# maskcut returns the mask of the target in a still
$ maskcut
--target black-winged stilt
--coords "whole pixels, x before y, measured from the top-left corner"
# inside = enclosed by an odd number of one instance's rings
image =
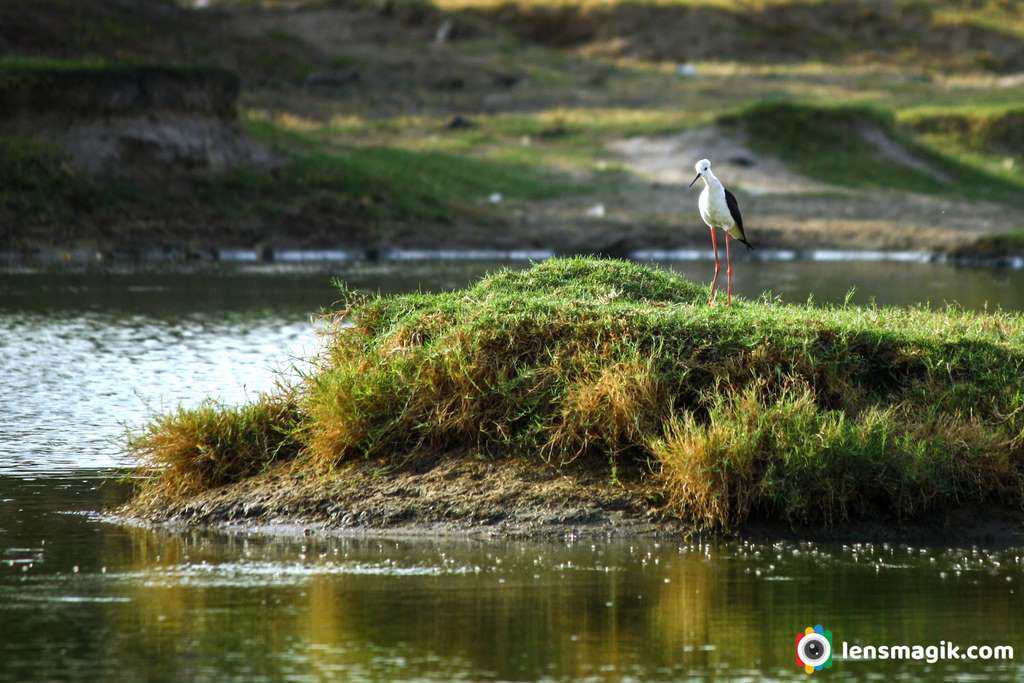
[[[701,177],[705,182],[705,186],[699,197],[698,205],[701,217],[710,230],[715,260],[715,269],[708,304],[713,305],[715,299],[717,283],[720,267],[715,228],[723,230],[726,235],[727,275],[727,303],[731,306],[732,282],[732,268],[730,248],[730,237],[742,243],[749,249],[753,248],[745,237],[743,222],[738,203],[735,197],[721,182],[711,170],[711,162],[707,159],[702,159],[695,164],[696,176],[688,187],[692,187]]]

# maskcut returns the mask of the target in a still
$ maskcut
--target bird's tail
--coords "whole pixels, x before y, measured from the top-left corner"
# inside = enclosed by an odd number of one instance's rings
[[[745,245],[748,250],[753,250],[753,247],[747,239],[744,233],[742,226],[737,225],[728,231],[731,236],[737,241]]]

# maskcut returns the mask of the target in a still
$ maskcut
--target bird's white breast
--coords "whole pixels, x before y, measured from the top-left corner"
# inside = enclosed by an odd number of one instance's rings
[[[728,208],[723,187],[719,186],[715,187],[705,183],[705,187],[700,194],[698,204],[701,217],[709,227],[716,227],[728,230],[734,226],[734,221]]]

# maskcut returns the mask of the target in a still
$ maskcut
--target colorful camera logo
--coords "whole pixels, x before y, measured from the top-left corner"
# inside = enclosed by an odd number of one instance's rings
[[[808,674],[832,667],[832,632],[824,629],[820,624],[813,627],[808,627],[801,633],[796,636],[796,665],[804,668]]]

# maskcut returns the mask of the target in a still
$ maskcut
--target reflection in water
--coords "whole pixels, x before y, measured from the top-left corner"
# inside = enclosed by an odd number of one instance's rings
[[[214,396],[232,403],[272,386],[276,371],[317,346],[309,317],[336,297],[323,272],[258,274],[240,272],[212,275],[0,275],[0,516],[0,681],[59,680],[163,681],[476,680],[652,680],[757,678],[806,679],[793,662],[793,636],[808,624],[821,622],[852,643],[1009,643],[1024,652],[1019,584],[1024,580],[1020,549],[714,544],[640,541],[527,543],[470,541],[277,538],[195,531],[159,531],[99,522],[94,513],[122,502],[130,485],[94,468],[128,465],[118,446],[124,426],[138,426],[153,411]],[[1024,309],[1024,274],[889,264],[769,264],[742,264],[737,284],[748,297],[770,288],[790,300],[840,301],[856,285],[855,300],[894,303],[957,300],[977,309],[986,303]],[[840,679],[1019,679],[1024,670],[1012,663],[837,663],[825,676]],[[476,278],[488,265],[361,268],[343,276],[355,287],[388,291],[454,288]],[[707,279],[708,263],[680,264],[690,277]]]
[[[316,681],[335,676],[358,680],[573,680],[768,677],[804,680],[792,662],[793,637],[804,626],[822,621],[841,639],[864,643],[907,642],[1008,643],[1024,649],[1024,618],[1016,588],[1024,576],[1017,549],[919,548],[896,545],[833,545],[606,541],[518,542],[465,540],[278,537],[196,531],[174,532],[106,524],[84,515],[54,514],[54,509],[107,503],[124,493],[88,478],[50,479],[44,492],[15,478],[0,478],[0,498],[16,500],[17,512],[4,503],[3,561],[0,565],[0,617],[5,625],[0,680],[87,680]],[[838,663],[829,675],[856,681],[868,675],[925,679],[961,673],[988,679],[1012,679],[1024,672],[1015,663]],[[10,561],[31,545],[36,553],[28,565]]]

